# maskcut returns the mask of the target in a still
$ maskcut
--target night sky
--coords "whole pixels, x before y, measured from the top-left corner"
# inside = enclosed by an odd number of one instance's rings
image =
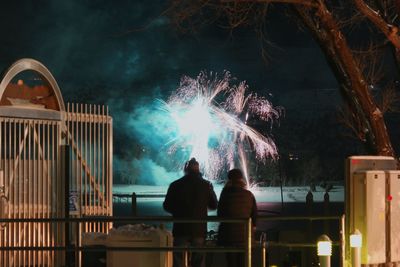
[[[341,102],[337,83],[328,66],[323,55],[308,33],[299,29],[295,22],[289,19],[279,7],[272,9],[268,22],[268,37],[272,44],[268,49],[270,59],[266,64],[260,56],[260,47],[254,29],[241,29],[231,33],[213,26],[202,29],[197,33],[184,35],[175,30],[169,23],[168,18],[159,15],[168,7],[166,1],[91,1],[75,0],[61,1],[20,1],[10,1],[2,6],[0,13],[1,36],[0,49],[0,66],[4,69],[15,60],[25,57],[37,59],[46,65],[58,82],[65,102],[95,103],[109,105],[114,121],[115,152],[116,170],[129,169],[130,160],[138,156],[136,150],[142,146],[132,124],[127,123],[142,104],[156,97],[166,99],[177,86],[182,75],[196,76],[202,70],[217,72],[228,70],[239,80],[246,80],[251,90],[266,97],[275,105],[284,107],[285,115],[275,127],[276,131],[272,133],[283,153],[298,150],[303,151],[302,143],[307,142],[306,138],[321,138],[309,124],[316,124],[320,121],[336,129],[335,114]],[[338,139],[337,133],[324,129],[319,135],[332,135],[332,140]],[[307,127],[313,133],[296,132],[297,128]],[[335,157],[338,153],[333,151],[331,157]],[[340,163],[345,158],[339,158]]]

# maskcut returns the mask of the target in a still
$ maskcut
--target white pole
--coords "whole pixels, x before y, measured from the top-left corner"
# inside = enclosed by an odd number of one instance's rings
[[[317,253],[319,257],[320,266],[323,267],[330,267],[331,265],[332,245],[332,243],[330,239],[327,235],[323,235],[319,237],[317,241]]]
[[[330,267],[331,265],[331,256],[323,255],[325,256],[319,256],[319,260],[320,264],[321,267]]]
[[[352,249],[352,267],[361,267],[361,248],[359,247],[354,247],[350,248]]]
[[[357,228],[351,236],[350,234],[350,243],[351,251],[352,263],[352,267],[361,267],[361,254],[362,240],[362,236],[359,230]]]

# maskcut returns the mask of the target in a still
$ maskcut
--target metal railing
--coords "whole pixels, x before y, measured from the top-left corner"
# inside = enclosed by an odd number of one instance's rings
[[[79,225],[75,229],[75,244],[70,243],[70,239],[66,238],[65,246],[0,246],[0,251],[50,251],[75,252],[75,266],[81,266],[81,251],[87,251],[145,251],[149,252],[154,251],[183,252],[186,259],[188,252],[216,252],[220,253],[243,252],[246,256],[246,267],[251,267],[252,234],[251,236],[252,226],[251,219],[225,219],[214,216],[209,216],[205,219],[200,220],[188,219],[175,219],[169,216],[141,217],[122,217],[116,218],[95,216],[97,217],[73,218],[28,218],[0,219],[0,224],[5,224],[9,223],[18,224],[29,224],[48,223],[63,224],[61,226],[69,229],[70,225],[75,224]],[[97,223],[118,222],[122,223],[155,222],[153,221],[163,222],[186,223],[216,222],[235,223],[246,223],[247,241],[245,247],[189,247],[162,246],[156,247],[119,247],[115,246],[111,247],[107,246],[103,248],[93,248],[81,245],[81,238],[80,225],[88,223]],[[69,262],[69,258],[65,258],[65,262]]]
[[[253,244],[252,235],[252,224],[251,219],[237,218],[239,219],[228,219],[215,216],[209,216],[205,219],[200,220],[188,219],[177,219],[169,216],[135,217],[98,217],[70,218],[24,218],[0,219],[0,224],[15,223],[13,224],[29,223],[27,224],[50,223],[60,224],[64,227],[68,228],[74,224],[78,225],[75,228],[75,238],[76,242],[73,245],[68,237],[64,246],[0,246],[0,251],[51,251],[74,252],[75,256],[75,266],[81,266],[81,253],[84,251],[121,251],[174,252],[183,252],[183,256],[186,260],[183,262],[187,263],[187,256],[189,252],[200,252],[229,253],[238,252],[245,253],[246,257],[246,267],[252,267],[252,248]],[[126,223],[155,222],[153,221],[162,222],[187,223],[215,222],[236,223],[242,223],[246,224],[246,233],[247,239],[244,247],[194,247],[190,246],[186,247],[167,246],[151,247],[123,247],[117,246],[100,248],[94,247],[82,246],[81,241],[81,224],[90,223],[104,223],[113,222]],[[340,246],[341,266],[344,266],[344,215],[342,216],[263,216],[258,217],[258,221],[296,221],[307,220],[311,221],[324,220],[340,220],[340,240],[333,242],[333,246]],[[262,251],[261,256],[262,256],[261,263],[263,267],[266,267],[266,252],[268,248],[275,247],[316,247],[315,243],[294,243],[276,242],[268,241],[264,238],[259,244]]]

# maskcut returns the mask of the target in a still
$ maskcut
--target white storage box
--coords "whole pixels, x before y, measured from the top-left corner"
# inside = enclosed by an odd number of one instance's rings
[[[346,234],[346,244],[350,244],[349,243],[349,237],[351,233],[355,227],[354,223],[356,219],[354,216],[354,201],[355,197],[353,179],[354,172],[358,172],[372,170],[393,170],[397,169],[397,161],[393,157],[381,156],[352,156],[348,158],[347,157],[345,167],[346,167],[345,174],[346,185],[345,192],[345,204],[346,224],[345,228]],[[346,245],[346,251],[345,256],[347,261],[351,262],[350,246]],[[384,229],[380,229],[381,232]]]
[[[388,182],[389,180],[389,192],[388,196],[389,198],[387,202],[389,206],[388,208],[390,219],[389,223],[390,227],[389,236],[388,235],[390,250],[390,262],[400,262],[400,170],[392,170],[390,171],[386,171]]]
[[[169,247],[173,245],[173,241],[172,234],[168,231],[158,228],[156,228],[141,224],[135,225],[128,225],[120,227],[121,228],[111,230],[107,239],[107,247]],[[162,251],[158,252],[152,251],[147,252],[145,251],[113,251],[109,250],[107,253],[107,267],[172,267],[172,252]]]
[[[353,193],[350,197],[350,209],[353,227],[352,231],[358,229],[362,234],[362,247],[361,264],[375,264],[384,263],[386,260],[386,240],[385,235],[386,223],[385,218],[386,214],[385,210],[386,206],[386,195],[385,180],[386,176],[384,171],[365,171],[355,172],[350,185],[353,189]]]

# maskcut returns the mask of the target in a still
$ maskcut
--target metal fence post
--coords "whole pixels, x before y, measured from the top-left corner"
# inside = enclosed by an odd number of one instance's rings
[[[82,254],[79,248],[81,245],[81,233],[80,229],[81,225],[80,222],[76,222],[76,229],[75,236],[76,234],[75,249],[75,266],[77,267],[81,267],[82,261]]]
[[[64,242],[65,248],[64,255],[66,264],[69,265],[69,258],[70,254],[68,251],[71,242],[70,237],[70,225],[68,219],[69,221],[70,215],[69,211],[70,209],[69,204],[70,182],[70,147],[67,145],[63,145],[61,146],[62,160],[62,170],[64,177],[64,200],[63,198],[64,204],[64,216],[66,220],[64,223],[64,232],[65,244]]]
[[[136,216],[137,214],[137,196],[135,192],[133,192],[131,198],[131,204],[132,202],[131,206],[132,216]]]
[[[341,262],[340,260],[341,267],[345,267],[346,266],[345,263],[346,248],[345,235],[345,215],[342,215],[340,221],[340,237],[341,253],[340,251]]]
[[[248,229],[247,236],[247,242],[246,255],[247,253],[246,262],[246,267],[251,267],[252,265],[252,259],[251,255],[252,251],[252,220],[253,219],[249,218],[247,224],[247,231]]]
[[[266,233],[263,233],[261,236],[261,249],[262,249],[261,254],[262,260],[261,258],[262,267],[266,267],[266,256],[267,258],[266,253]]]
[[[189,267],[189,259],[188,252],[186,249],[183,253],[183,259],[184,267]]]

